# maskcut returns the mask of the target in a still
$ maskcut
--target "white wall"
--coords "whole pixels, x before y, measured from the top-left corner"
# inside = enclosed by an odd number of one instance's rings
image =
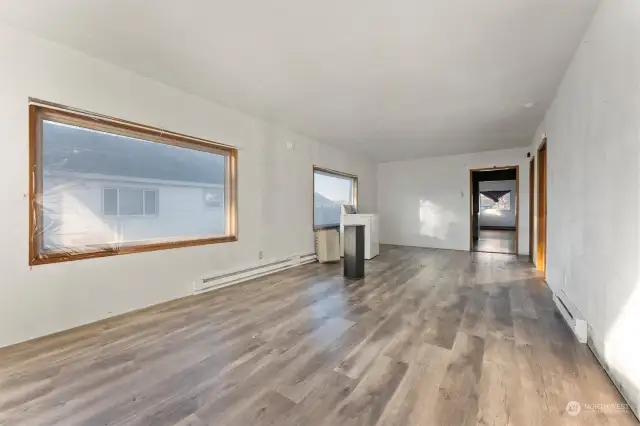
[[[537,149],[545,133],[548,138],[548,185],[547,282],[554,292],[564,291],[586,318],[591,328],[591,337],[598,353],[623,388],[625,396],[638,409],[640,402],[640,341],[638,334],[640,318],[640,3],[636,0],[610,0],[602,3],[573,60],[550,108],[533,141],[532,149]]]
[[[376,166],[360,155],[355,156],[186,93],[5,26],[0,26],[0,113],[2,117],[0,128],[0,194],[3,204],[0,232],[3,243],[0,247],[0,347],[190,294],[194,280],[212,272],[258,264],[258,251],[264,250],[264,262],[294,254],[314,252],[312,229],[312,166],[316,165],[359,175],[359,205],[363,212],[374,211],[377,205]],[[30,96],[232,145],[239,147],[239,242],[170,250],[28,267],[28,100]],[[286,150],[285,142],[293,142],[294,150]]]
[[[500,210],[492,209],[480,210],[479,215],[479,225],[482,227],[506,227],[515,228],[516,218],[517,194],[517,180],[512,180],[508,181],[495,181],[479,182],[479,191],[511,191],[510,210]]]
[[[528,254],[528,160],[526,156],[527,149],[523,148],[451,156],[427,158],[417,160],[383,163],[378,165],[378,206],[381,222],[381,243],[462,250],[469,250],[470,232],[470,169],[520,165],[519,182],[519,254]]]

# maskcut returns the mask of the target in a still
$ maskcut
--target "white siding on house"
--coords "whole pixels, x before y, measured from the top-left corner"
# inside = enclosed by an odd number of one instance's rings
[[[55,224],[44,229],[44,240],[46,245],[80,250],[87,245],[107,245],[116,247],[122,243],[141,241],[155,242],[183,238],[193,239],[225,235],[224,207],[208,207],[204,201],[204,192],[205,188],[222,187],[218,185],[193,184],[169,185],[158,180],[142,179],[135,181],[120,179],[87,179],[77,174],[63,177],[51,177],[44,180],[48,185],[44,191],[47,196],[43,199],[45,215],[44,222]],[[149,190],[157,191],[158,201],[157,214],[136,216],[126,215],[104,215],[102,194],[105,188]]]

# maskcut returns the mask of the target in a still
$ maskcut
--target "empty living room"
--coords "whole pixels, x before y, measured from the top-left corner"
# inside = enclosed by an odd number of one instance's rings
[[[4,0],[0,2],[0,190],[3,202],[0,254],[0,425],[420,426],[639,425],[640,408],[640,1],[636,0],[235,0]]]

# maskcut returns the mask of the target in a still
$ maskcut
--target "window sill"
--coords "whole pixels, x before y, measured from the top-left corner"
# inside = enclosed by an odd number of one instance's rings
[[[80,253],[56,253],[32,256],[30,257],[29,266],[45,264],[65,262],[86,259],[121,255],[145,252],[165,250],[177,248],[205,245],[238,241],[237,236],[225,236],[202,239],[172,242],[163,242],[132,246],[128,246],[111,249],[105,249],[97,251]]]
[[[313,230],[316,231],[321,230],[334,229],[338,229],[340,228],[340,224],[336,224],[334,225],[328,225],[318,226],[314,226]]]

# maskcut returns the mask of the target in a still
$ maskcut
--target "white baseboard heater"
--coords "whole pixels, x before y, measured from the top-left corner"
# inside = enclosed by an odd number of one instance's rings
[[[561,293],[553,293],[553,299],[558,310],[561,314],[570,328],[573,332],[580,343],[586,344],[588,340],[588,324],[577,308],[573,304],[567,296],[565,292],[561,290]]]
[[[269,274],[281,271],[304,264],[315,262],[317,257],[315,253],[300,255],[295,255],[285,259],[257,265],[240,270],[224,272],[210,276],[204,277],[194,282],[194,294],[198,294],[204,292],[225,287],[251,279],[260,277]]]

